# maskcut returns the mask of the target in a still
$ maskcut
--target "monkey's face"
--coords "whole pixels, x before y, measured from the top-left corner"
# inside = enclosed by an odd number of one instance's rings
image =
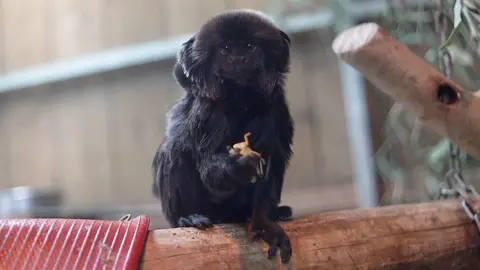
[[[213,62],[213,68],[216,75],[222,79],[232,80],[241,83],[245,83],[263,72],[265,67],[264,62],[264,55],[263,51],[257,44],[253,38],[245,40],[223,40],[215,53],[215,56]]]
[[[217,97],[221,95],[221,85],[227,82],[242,85],[250,85],[263,91],[267,94],[271,93],[276,85],[283,83],[283,78],[289,67],[289,52],[290,40],[287,34],[277,28],[265,18],[254,12],[248,11],[234,11],[221,14],[213,18],[203,25],[199,32],[183,45],[177,59],[177,67],[174,74],[181,85],[188,83],[197,94],[210,97]]]

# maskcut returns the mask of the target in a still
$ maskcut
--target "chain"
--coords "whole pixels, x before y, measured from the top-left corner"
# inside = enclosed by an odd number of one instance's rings
[[[475,213],[472,207],[468,202],[466,199],[463,199],[461,205],[462,203],[462,207],[465,211],[469,217],[474,223],[476,226],[478,231],[480,232],[480,213]]]
[[[463,199],[467,199],[470,195],[479,196],[474,187],[465,183],[462,173],[461,160],[461,150],[451,140],[449,143],[449,170],[445,175],[445,182],[448,187],[441,190],[441,198],[454,197],[460,195]],[[437,32],[439,33],[442,45],[447,40],[448,34],[448,16],[445,10],[445,0],[438,0],[438,10],[435,23]],[[439,54],[441,68],[446,77],[450,80],[452,79],[453,71],[453,59],[448,49],[440,50]]]
[[[476,213],[468,202],[468,199],[473,196],[475,197],[479,197],[479,195],[473,186],[465,183],[462,173],[461,160],[460,156],[461,152],[460,148],[450,141],[449,142],[449,170],[445,175],[445,183],[449,188],[442,188],[440,193],[442,198],[455,197],[461,196],[462,200],[461,204],[468,216],[474,223],[477,227],[477,228],[480,233],[480,213]],[[435,23],[437,32],[439,33],[442,45],[446,42],[448,34],[448,18],[445,9],[445,0],[438,0],[438,10]],[[441,60],[440,63],[441,68],[446,77],[450,80],[452,79],[453,67],[453,59],[447,48],[438,52]]]

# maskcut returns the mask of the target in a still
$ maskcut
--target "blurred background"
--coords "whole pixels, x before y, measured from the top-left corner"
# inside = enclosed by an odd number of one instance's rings
[[[375,206],[381,203],[386,191],[384,177],[376,166],[374,154],[384,142],[383,127],[393,102],[371,86],[354,70],[338,61],[331,49],[331,43],[338,31],[371,19],[385,24],[391,1],[375,0],[275,0],[136,0],[2,0],[0,7],[0,217],[59,217],[117,219],[126,214],[146,214],[152,218],[152,228],[166,228],[160,206],[151,193],[152,174],[150,168],[153,156],[163,136],[166,113],[184,92],[175,82],[171,74],[174,58],[182,42],[186,41],[208,18],[223,11],[239,8],[257,9],[270,15],[292,38],[291,72],[287,82],[287,96],[296,125],[294,144],[294,157],[287,172],[282,200],[293,207],[296,216],[338,209]],[[421,10],[430,14],[420,18],[425,25],[431,24],[431,10]],[[423,42],[426,35],[416,30],[419,36],[407,40]]]

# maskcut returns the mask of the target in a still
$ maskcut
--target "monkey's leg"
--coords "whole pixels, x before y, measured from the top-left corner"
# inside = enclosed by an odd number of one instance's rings
[[[276,155],[278,156],[273,156],[270,160],[270,169],[266,170],[266,174],[264,180],[270,182],[270,188],[268,191],[270,195],[270,200],[277,203],[272,203],[272,208],[270,214],[271,220],[276,221],[287,221],[292,219],[293,212],[291,207],[287,205],[279,206],[282,187],[285,169],[284,163],[284,157]]]
[[[272,221],[267,217],[266,218],[266,213],[252,219],[252,231],[254,240],[259,239],[263,240],[269,244],[268,257],[270,260],[275,256],[278,250],[280,250],[281,262],[287,264],[290,260],[292,252],[291,245],[288,235],[285,232],[278,224]]]
[[[271,187],[268,181],[260,181],[257,185],[255,195],[254,209],[252,217],[252,227],[253,239],[261,239],[269,244],[268,257],[270,259],[274,257],[279,249],[280,251],[280,255],[283,263],[289,263],[292,253],[291,244],[288,236],[285,232],[275,221],[271,219],[272,211],[274,209],[273,205],[275,204],[268,195]]]

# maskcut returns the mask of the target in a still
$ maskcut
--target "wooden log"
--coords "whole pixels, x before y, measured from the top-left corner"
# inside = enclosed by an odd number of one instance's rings
[[[270,261],[266,257],[267,246],[262,242],[252,242],[245,229],[240,226],[230,225],[220,225],[204,232],[191,228],[182,228],[150,231],[141,263],[144,270],[154,269],[280,269],[355,269],[477,269],[480,264],[480,237],[476,227],[468,217],[461,206],[461,201],[449,200],[428,203],[399,205],[368,209],[360,209],[320,214],[294,220],[281,224],[291,239],[293,252],[291,264],[283,266],[278,257]],[[477,212],[480,207],[480,201],[472,201],[471,205]]]
[[[380,90],[412,110],[429,126],[441,135],[449,138],[465,151],[476,157],[480,157],[480,95],[465,90],[444,76],[432,66],[416,55],[405,46],[399,42],[378,25],[374,23],[365,23],[346,30],[335,38],[332,45],[333,51],[343,60],[350,64],[359,71]]]

